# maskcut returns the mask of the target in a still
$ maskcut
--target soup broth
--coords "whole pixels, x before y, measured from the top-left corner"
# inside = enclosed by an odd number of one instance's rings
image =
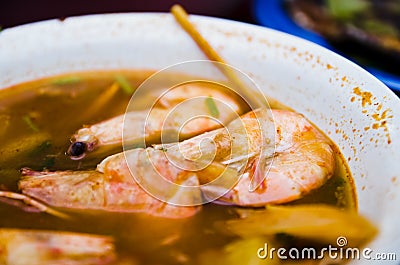
[[[92,156],[78,161],[70,159],[65,153],[69,146],[69,138],[83,125],[90,125],[123,113],[132,95],[120,88],[96,113],[86,113],[87,109],[94,104],[99,95],[113,84],[118,76],[123,76],[132,88],[136,88],[152,73],[147,71],[114,71],[112,72],[89,72],[53,77],[22,84],[0,91],[0,190],[18,191],[17,183],[21,176],[20,169],[26,167],[36,170],[72,170],[95,169],[97,164],[106,156]],[[238,218],[237,207],[217,205],[211,203],[204,205],[202,210],[193,217],[179,220],[163,219],[136,213],[111,213],[103,211],[61,209],[73,217],[67,220],[57,218],[44,213],[35,213],[21,203],[2,198],[0,205],[0,227],[28,228],[73,231],[109,235],[115,239],[119,259],[129,264],[199,264],[203,254],[210,250],[219,249],[238,237],[224,231],[219,224],[228,219]],[[291,204],[321,203],[356,210],[356,198],[351,175],[340,152],[336,149],[336,168],[334,176],[323,186]],[[282,104],[273,103],[271,108],[286,108]],[[13,205],[24,207],[27,212]]]

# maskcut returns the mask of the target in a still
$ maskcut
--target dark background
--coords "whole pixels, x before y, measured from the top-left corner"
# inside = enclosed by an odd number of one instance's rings
[[[169,12],[170,7],[174,4],[180,4],[191,14],[211,16],[230,19],[255,24],[257,23],[253,15],[253,0],[157,0],[0,0],[0,27],[3,29],[23,24],[55,18],[61,19],[72,16],[91,14],[109,13],[130,12]],[[400,97],[400,91],[396,94]]]
[[[252,0],[183,0],[179,1],[159,0],[62,0],[0,0],[0,27],[6,28],[27,23],[49,19],[89,14],[124,12],[169,12],[170,7],[176,3],[181,4],[188,12],[188,13],[226,18],[251,23],[256,23],[251,14]]]

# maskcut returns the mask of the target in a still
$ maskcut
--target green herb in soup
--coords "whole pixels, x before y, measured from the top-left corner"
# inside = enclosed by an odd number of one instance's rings
[[[168,121],[166,114],[189,98],[203,96],[199,101],[183,107],[182,113],[189,114],[193,109],[207,114],[213,118],[195,119],[186,123],[177,118],[161,128],[154,126],[148,135],[135,134],[129,135],[131,150],[126,152],[137,179],[144,183],[160,172],[168,173],[169,181],[183,185],[170,192],[172,201],[200,200],[225,190],[227,183],[244,172],[255,175],[265,173],[282,181],[277,184],[267,176],[253,192],[249,192],[246,185],[253,179],[241,178],[235,189],[217,198],[220,204],[208,203],[201,205],[178,206],[167,204],[150,195],[137,184],[125,164],[121,135],[112,133],[120,131],[122,118],[134,90],[152,73],[144,71],[115,71],[82,73],[34,81],[0,91],[0,123],[5,125],[0,130],[2,142],[0,149],[0,188],[5,191],[22,192],[68,215],[68,220],[44,213],[23,211],[8,200],[0,204],[0,227],[58,230],[106,235],[114,238],[117,260],[124,264],[214,264],[217,260],[221,264],[249,263],[254,264],[275,264],[259,258],[256,251],[267,243],[284,247],[295,246],[304,247],[304,241],[320,250],[337,235],[320,239],[316,233],[330,232],[331,227],[319,225],[322,217],[318,213],[318,209],[325,209],[332,224],[341,224],[343,234],[351,240],[355,238],[352,227],[346,227],[346,222],[357,222],[365,227],[351,245],[368,241],[375,233],[373,226],[356,212],[356,198],[351,175],[341,154],[331,141],[301,115],[278,103],[272,103],[272,112],[276,118],[276,134],[290,132],[296,141],[295,149],[287,151],[273,149],[271,172],[265,172],[258,166],[259,131],[252,124],[256,124],[255,113],[268,120],[261,110],[250,112],[247,105],[237,97],[217,86],[195,83],[175,88],[160,98],[150,92],[142,100],[154,103],[154,113],[147,117],[153,121]],[[194,172],[176,167],[166,159],[166,155],[177,155],[179,150],[185,155],[180,166],[193,166],[210,158],[209,150],[217,150],[209,165]],[[161,133],[178,133],[180,142],[160,145]],[[231,139],[226,130],[233,132],[235,144],[250,141],[251,151],[239,146],[231,156]],[[143,111],[139,108],[135,113],[127,113],[137,128],[143,125]],[[293,184],[294,190],[285,189],[284,182],[290,174],[300,177]],[[201,188],[189,193],[182,186],[212,183],[207,190]],[[218,102],[229,102],[231,108],[241,119],[228,115],[225,107]],[[214,118],[224,119],[227,130],[221,129]],[[302,130],[286,127],[293,120]],[[273,185],[282,190],[275,194],[270,192]],[[156,170],[145,159],[152,156]],[[241,124],[253,134],[245,136]],[[170,73],[165,78],[170,80],[177,77]],[[271,204],[283,204],[277,208],[265,206]],[[101,133],[101,128],[112,128]],[[305,223],[296,223],[301,217]],[[158,86],[163,89],[163,79]],[[307,230],[303,230],[301,225],[306,225]],[[198,146],[200,153],[192,146]],[[214,139],[209,143],[204,139]],[[166,191],[162,185],[159,190]],[[221,172],[225,172],[221,181]]]

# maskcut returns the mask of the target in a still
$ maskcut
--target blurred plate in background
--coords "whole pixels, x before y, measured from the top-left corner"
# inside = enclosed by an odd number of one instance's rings
[[[390,73],[385,70],[367,65],[355,60],[348,54],[333,46],[333,45],[320,35],[304,28],[294,22],[287,11],[284,6],[284,0],[254,0],[253,10],[254,16],[257,22],[261,25],[291,34],[308,40],[318,44],[336,52],[344,56],[360,65],[374,75],[399,95],[400,91],[400,76]]]

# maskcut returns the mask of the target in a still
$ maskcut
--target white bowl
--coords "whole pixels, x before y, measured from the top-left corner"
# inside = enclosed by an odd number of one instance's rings
[[[400,165],[400,99],[374,77],[353,63],[321,47],[304,40],[273,30],[243,23],[200,16],[191,16],[191,20],[228,63],[242,70],[255,80],[264,93],[302,113],[324,131],[339,147],[347,160],[355,181],[360,213],[372,220],[379,227],[380,233],[369,246],[374,252],[393,253],[400,259]],[[62,73],[98,69],[142,68],[159,69],[188,60],[207,59],[192,40],[177,24],[170,14],[143,13],[139,14],[116,14],[88,16],[69,18],[63,21],[55,20],[31,24],[4,30],[0,35],[0,87],[5,87],[25,81]],[[380,124],[385,119],[386,124],[373,129],[372,124]],[[396,264],[396,261],[384,261],[384,264]],[[387,117],[377,122],[385,113]],[[351,263],[364,263],[366,260]]]

